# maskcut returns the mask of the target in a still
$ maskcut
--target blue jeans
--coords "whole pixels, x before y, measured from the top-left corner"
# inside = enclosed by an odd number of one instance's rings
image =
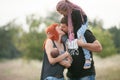
[[[83,41],[83,42],[87,43],[87,42],[84,35],[86,31],[88,28],[88,20],[84,25],[83,23],[79,29],[78,29],[77,33],[77,37],[79,40],[81,36]],[[82,48],[85,56],[85,59],[91,60],[89,59],[91,58],[90,51],[84,48]]]
[[[95,75],[90,75],[92,76],[87,76],[80,78],[70,78],[67,80],[95,80]]]
[[[50,76],[44,79],[45,80],[64,80],[64,78],[58,78]]]

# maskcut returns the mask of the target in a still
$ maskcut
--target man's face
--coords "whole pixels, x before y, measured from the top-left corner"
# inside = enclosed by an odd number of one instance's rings
[[[66,33],[68,33],[68,26],[65,24],[61,23],[60,26],[61,30],[65,32]]]

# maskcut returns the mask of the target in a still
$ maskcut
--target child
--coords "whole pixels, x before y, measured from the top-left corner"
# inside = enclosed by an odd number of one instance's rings
[[[60,55],[65,53],[65,51],[62,51],[58,52],[60,51],[56,48],[53,48],[51,52],[51,56],[54,58],[58,57]],[[70,57],[67,57],[62,60],[67,60],[65,61],[69,60]],[[72,59],[71,62],[72,64]]]
[[[59,52],[57,48],[53,48],[51,52],[51,56],[54,58],[57,58],[55,57],[59,56]]]

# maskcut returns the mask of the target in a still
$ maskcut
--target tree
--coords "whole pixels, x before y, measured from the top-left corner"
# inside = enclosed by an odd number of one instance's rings
[[[120,29],[115,26],[112,27],[107,30],[109,30],[112,35],[113,33],[113,37],[112,38],[114,42],[116,49],[117,47],[117,52],[120,53]]]
[[[104,58],[112,55],[116,54],[116,50],[115,46],[113,42],[112,36],[113,36],[109,31],[102,28],[102,24],[97,24],[97,22],[93,24],[96,24],[95,27],[92,25],[90,25],[90,27],[93,32],[95,36],[100,42],[102,45],[103,49],[101,53],[102,54],[96,54],[99,56]]]
[[[14,23],[14,19],[13,21],[9,22],[7,25],[3,26],[0,27],[0,58],[10,58],[8,59],[19,57],[21,56],[20,52],[17,48],[14,41],[15,41],[15,38],[17,40],[18,39],[20,27]]]
[[[26,22],[29,27],[29,31],[32,32],[33,30],[33,32],[38,30],[39,26],[42,22],[42,17],[37,16],[34,14],[32,14],[26,17]]]
[[[29,32],[28,33],[26,32],[23,33],[20,39],[18,44],[19,46],[18,47],[22,54],[25,59],[35,59],[42,60],[43,54],[43,47],[42,49],[44,41],[46,37],[44,32],[39,32],[38,30],[40,26],[38,26],[42,23],[42,19],[40,16],[38,19],[38,15],[36,18],[36,15],[30,15],[28,16],[27,16],[26,20],[27,24],[29,27]]]
[[[20,46],[19,48],[23,54],[23,57],[27,59],[35,59],[42,60],[43,54],[43,45],[45,38],[46,38],[45,33],[29,32],[31,33],[24,33],[24,34],[21,39],[20,44],[21,48]]]
[[[49,12],[48,16],[45,17],[44,22],[47,26],[51,24],[52,23],[60,23],[60,19],[61,17],[57,12],[53,11],[54,12]]]

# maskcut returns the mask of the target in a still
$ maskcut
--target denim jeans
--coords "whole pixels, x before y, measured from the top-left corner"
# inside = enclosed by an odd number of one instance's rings
[[[68,78],[68,80],[95,80],[95,75],[90,75],[92,76],[87,76],[80,78]]]
[[[58,78],[50,76],[44,79],[45,80],[64,80],[64,78]]]
[[[81,25],[82,26],[78,29],[77,33],[77,37],[79,40],[81,36],[83,41],[83,42],[87,43],[86,39],[85,39],[84,35],[88,27],[88,20],[86,23]],[[84,48],[82,48],[85,56],[85,60],[86,59],[90,60],[91,56],[90,55],[90,51]]]

